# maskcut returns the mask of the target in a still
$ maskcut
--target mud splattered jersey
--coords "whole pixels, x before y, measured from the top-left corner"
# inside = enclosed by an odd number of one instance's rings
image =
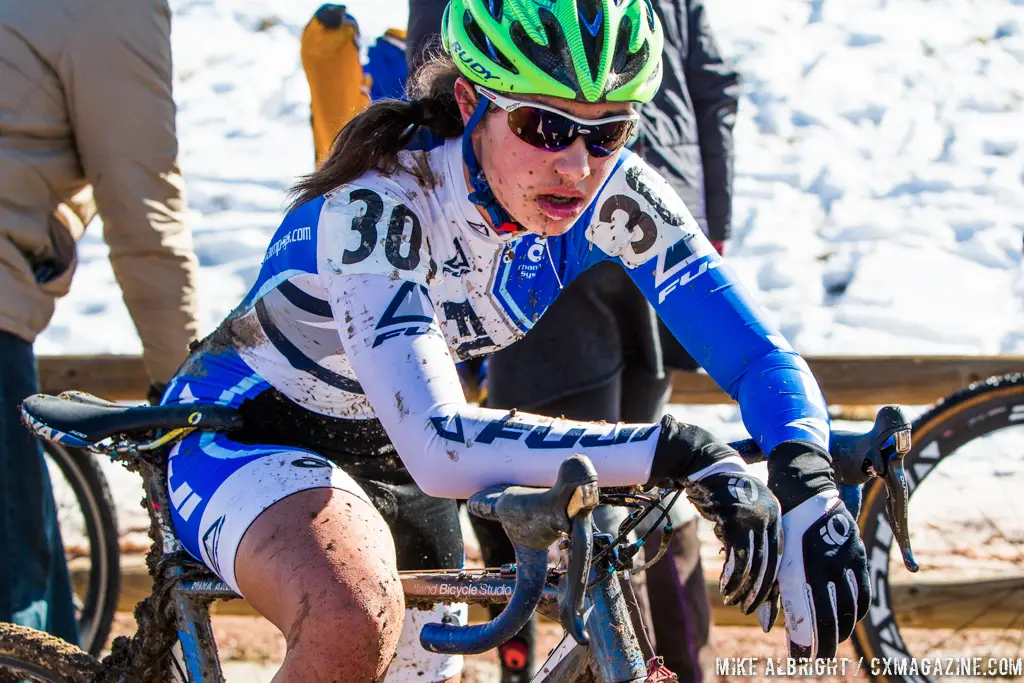
[[[549,485],[562,458],[580,451],[592,457],[605,486],[646,480],[659,425],[598,425],[482,408],[465,403],[454,362],[502,348],[527,334],[562,289],[588,267],[601,260],[618,259],[686,349],[741,406],[745,424],[766,450],[787,439],[803,439],[827,447],[828,420],[822,396],[805,363],[770,325],[704,237],[676,193],[638,157],[625,151],[594,201],[569,232],[557,237],[496,234],[468,199],[459,138],[426,151],[403,152],[401,170],[388,177],[372,172],[290,212],[274,235],[253,288],[217,332],[227,342],[218,350],[195,353],[169,387],[164,402],[216,402],[236,405],[272,386],[311,412],[348,419],[380,419],[412,476],[431,495],[464,496],[496,483]]]

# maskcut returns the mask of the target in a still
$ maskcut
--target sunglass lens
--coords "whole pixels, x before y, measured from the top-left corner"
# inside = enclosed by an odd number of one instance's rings
[[[635,126],[634,121],[618,121],[599,125],[591,128],[589,133],[585,136],[588,152],[595,157],[606,157],[613,154],[624,146],[632,136]]]
[[[619,150],[627,143],[633,132],[635,125],[634,121],[620,121],[582,127],[574,121],[557,113],[528,106],[522,106],[508,113],[508,125],[515,135],[525,142],[535,147],[549,151],[560,151],[570,146],[579,135],[584,136],[589,154],[595,157],[607,157]]]
[[[576,124],[570,120],[555,113],[527,106],[516,109],[508,114],[508,123],[511,130],[522,140],[535,147],[551,151],[560,151],[572,144],[576,136]]]

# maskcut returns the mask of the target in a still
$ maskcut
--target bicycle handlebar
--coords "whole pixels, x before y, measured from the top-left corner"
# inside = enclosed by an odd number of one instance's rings
[[[513,543],[516,555],[516,580],[513,594],[503,613],[487,624],[468,626],[426,624],[421,631],[420,642],[427,651],[446,654],[477,654],[497,647],[521,629],[538,605],[547,579],[547,547],[563,536],[571,535],[569,566],[559,589],[559,615],[563,628],[581,644],[589,642],[582,615],[593,544],[592,511],[598,503],[597,474],[590,460],[578,454],[561,463],[555,484],[549,490],[504,485],[475,494],[468,502],[470,514],[500,522]],[[894,534],[900,546],[905,565],[911,572],[919,569],[911,550],[907,522],[908,490],[902,462],[911,445],[911,424],[899,406],[885,406],[878,412],[873,428],[865,433],[833,431],[829,443],[838,484],[859,495],[861,485],[873,477],[881,477],[888,492],[886,511]],[[753,438],[729,443],[749,463],[761,462],[766,457]],[[855,517],[859,512],[859,498],[849,503]]]
[[[433,623],[424,625],[420,635],[421,645],[428,651],[444,654],[476,654],[498,647],[521,629],[539,604],[547,577],[547,548],[561,537],[571,534],[573,539],[569,565],[567,591],[559,596],[560,622],[583,645],[588,641],[582,616],[583,603],[593,544],[591,512],[598,504],[597,473],[589,459],[584,456],[574,456],[561,463],[555,484],[549,489],[506,486],[493,487],[471,497],[467,503],[470,513],[482,518],[500,522],[512,541],[516,558],[516,575],[515,588],[507,606],[497,618],[483,625],[457,626]]]

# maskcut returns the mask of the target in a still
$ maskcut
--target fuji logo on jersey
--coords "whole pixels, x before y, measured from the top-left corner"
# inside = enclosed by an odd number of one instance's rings
[[[509,414],[502,418],[492,420],[483,425],[475,437],[471,436],[467,439],[462,416],[457,413],[449,416],[430,417],[430,421],[439,437],[463,444],[473,443],[490,444],[499,439],[517,441],[526,434],[524,442],[528,449],[561,449],[572,448],[578,445],[588,448],[596,448],[631,442],[635,443],[648,440],[658,431],[660,424],[645,429],[619,424],[612,425],[609,429],[595,432],[583,428],[575,427],[560,432],[554,430],[555,426],[549,419],[542,422],[532,422],[524,415]]]
[[[715,253],[709,242],[701,236],[691,234],[684,237],[659,255],[655,271],[655,285],[658,289],[658,304],[663,303],[666,297],[674,290],[687,284],[708,271],[721,265],[721,259],[714,258]]]
[[[388,340],[402,335],[417,336],[424,334],[433,326],[434,319],[426,288],[411,282],[405,282],[400,287],[382,316],[376,328],[383,331],[375,337],[372,348],[376,347]]]
[[[444,262],[443,271],[456,277],[461,277],[470,271],[471,267],[457,236],[453,241],[453,245],[456,253],[452,258]]]
[[[710,270],[718,267],[724,263],[721,259],[704,259],[694,268],[684,270],[678,278],[671,281],[663,288],[658,293],[658,303],[660,304],[674,291],[678,288],[683,287]]]

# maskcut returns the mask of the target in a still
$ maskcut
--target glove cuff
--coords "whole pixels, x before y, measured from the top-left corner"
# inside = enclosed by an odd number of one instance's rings
[[[837,489],[833,476],[831,455],[818,445],[802,441],[788,441],[780,444],[773,449],[767,461],[768,477],[768,487],[779,501],[783,515],[809,499],[820,493]]]
[[[696,426],[679,422],[669,414],[661,419],[661,430],[654,454],[648,486],[674,487],[699,472],[726,458],[739,457],[736,451],[714,437],[708,431]]]

